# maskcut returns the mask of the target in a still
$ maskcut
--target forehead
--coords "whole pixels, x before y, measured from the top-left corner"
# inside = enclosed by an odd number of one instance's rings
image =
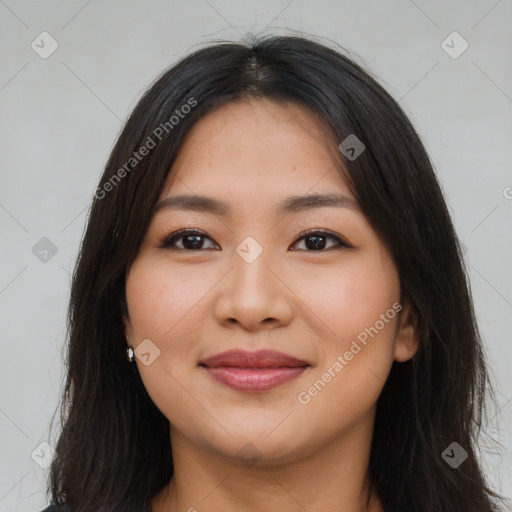
[[[238,195],[251,194],[251,199],[261,201],[275,196],[304,195],[310,192],[338,192],[350,196],[350,192],[339,172],[340,160],[335,154],[336,148],[326,127],[305,107],[292,102],[279,103],[265,98],[247,102],[237,101],[218,108],[202,117],[190,130],[184,140],[162,190],[160,198],[176,194],[205,194],[221,196],[234,199]]]

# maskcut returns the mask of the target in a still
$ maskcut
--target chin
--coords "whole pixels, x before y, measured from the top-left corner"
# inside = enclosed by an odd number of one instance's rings
[[[301,439],[296,435],[290,435],[287,431],[279,432],[279,427],[272,432],[276,424],[271,427],[266,426],[260,430],[249,426],[245,429],[240,423],[232,438],[224,435],[220,438],[203,440],[209,445],[209,449],[215,452],[220,456],[227,459],[231,465],[234,461],[248,468],[261,469],[265,467],[272,467],[289,464],[298,461],[309,453],[313,453],[315,450],[308,438]]]

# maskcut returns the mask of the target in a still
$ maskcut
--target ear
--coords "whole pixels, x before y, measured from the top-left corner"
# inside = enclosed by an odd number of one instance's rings
[[[418,328],[418,324],[413,311],[409,303],[406,303],[401,313],[399,323],[397,334],[395,339],[394,360],[398,362],[404,362],[409,360],[412,358],[419,348],[420,334]]]
[[[133,338],[131,324],[130,320],[129,320],[128,316],[124,315],[122,320],[123,322],[123,331],[124,335],[127,345],[131,345],[132,343]]]

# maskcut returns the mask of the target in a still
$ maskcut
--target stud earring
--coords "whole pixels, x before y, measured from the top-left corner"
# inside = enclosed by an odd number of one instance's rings
[[[130,345],[126,350],[128,362],[132,362],[134,358],[134,351],[132,346]],[[128,341],[128,337],[126,337],[127,342]]]

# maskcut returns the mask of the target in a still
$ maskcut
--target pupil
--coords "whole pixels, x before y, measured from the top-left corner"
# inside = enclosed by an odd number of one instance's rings
[[[306,246],[311,249],[311,248],[316,249],[321,249],[325,247],[325,237],[323,236],[317,236],[313,235],[315,236],[311,236],[306,239]],[[313,240],[313,244],[308,244],[307,240]]]
[[[199,235],[190,235],[185,237],[185,239],[184,246],[187,247],[187,243],[190,243],[194,249],[199,248],[202,246],[201,236]]]

